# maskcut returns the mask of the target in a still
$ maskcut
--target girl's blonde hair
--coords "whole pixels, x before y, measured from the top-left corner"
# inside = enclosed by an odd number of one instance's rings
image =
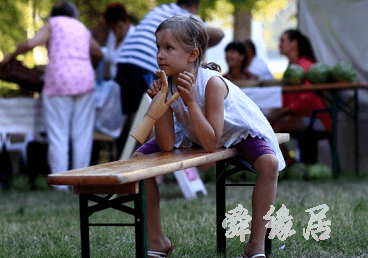
[[[190,52],[192,49],[197,48],[199,52],[199,55],[196,61],[196,65],[199,66],[201,62],[204,57],[208,44],[208,35],[202,21],[193,15],[188,17],[180,15],[178,15],[167,19],[160,24],[157,28],[155,34],[163,30],[169,30],[175,38],[187,52]],[[220,67],[214,63],[201,65],[205,68],[209,68],[213,70],[221,71]]]

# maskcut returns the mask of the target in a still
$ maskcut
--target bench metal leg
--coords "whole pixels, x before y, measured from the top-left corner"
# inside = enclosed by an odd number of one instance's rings
[[[226,231],[222,226],[222,221],[225,219],[226,207],[225,177],[221,175],[221,172],[225,169],[225,165],[224,161],[220,161],[216,162],[216,211],[217,233],[217,250],[218,254],[226,254],[226,237],[225,235]]]
[[[271,230],[271,228],[267,228],[266,234],[265,245],[265,253],[267,257],[269,257],[271,253],[272,247],[272,241],[269,237]]]
[[[247,170],[256,173],[253,167],[248,163],[243,160],[236,160],[232,159],[231,163],[237,167],[226,171],[223,171],[226,169],[225,162],[227,161],[220,161],[216,162],[216,212],[217,234],[217,251],[219,255],[226,255],[226,235],[225,237],[226,230],[222,226],[222,222],[225,218],[226,208],[226,186],[254,186],[254,183],[238,184],[225,184],[226,177],[242,170]],[[271,253],[272,245],[272,241],[269,237],[272,228],[267,228],[265,239],[265,253],[268,258]]]
[[[90,258],[89,226],[135,226],[136,254],[136,258],[147,258],[147,249],[148,243],[147,239],[146,216],[146,193],[144,180],[139,183],[139,193],[129,194],[125,194],[122,196],[114,199],[110,199],[114,194],[110,194],[104,197],[97,196],[95,193],[91,194],[82,194],[84,188],[79,188],[80,219],[81,241],[81,246],[82,258]],[[105,210],[111,208],[112,208],[128,214],[133,215],[135,219],[135,223],[89,223],[89,217],[94,213]],[[123,205],[123,204],[134,200],[134,208]],[[97,203],[89,207],[88,203],[90,201]]]
[[[135,218],[136,248],[136,257],[139,258],[146,258],[148,257],[147,252],[147,247],[148,243],[147,239],[146,210],[146,194],[145,183],[144,181],[140,181],[139,188],[139,198],[135,198],[135,206],[137,210]]]
[[[80,213],[80,220],[81,240],[81,246],[82,258],[89,258],[90,256],[89,232],[89,224],[88,199],[86,195],[79,195]]]

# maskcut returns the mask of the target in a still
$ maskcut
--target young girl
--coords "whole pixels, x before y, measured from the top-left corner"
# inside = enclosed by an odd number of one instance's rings
[[[197,145],[202,146],[205,151],[212,152],[217,148],[235,146],[243,153],[246,160],[251,163],[258,173],[256,184],[253,193],[252,230],[249,241],[243,250],[242,257],[264,257],[264,245],[267,221],[263,219],[275,200],[278,171],[284,168],[285,164],[275,135],[269,123],[257,106],[235,85],[221,76],[219,72],[211,69],[219,67],[213,64],[201,67],[200,62],[205,52],[208,38],[202,22],[193,17],[174,16],[162,22],[156,31],[156,40],[158,48],[157,61],[160,67],[168,75],[169,89],[168,100],[176,92],[180,92],[180,97],[171,105],[169,110],[158,120],[155,126],[155,137],[138,149],[134,156],[160,151],[171,151],[175,148]],[[162,231],[159,206],[159,192],[156,182],[153,178],[146,180],[147,202],[147,211],[148,249],[153,251],[148,252],[149,257],[167,257],[173,251],[173,244]],[[161,88],[161,82],[159,78],[149,87],[148,94],[153,98]]]

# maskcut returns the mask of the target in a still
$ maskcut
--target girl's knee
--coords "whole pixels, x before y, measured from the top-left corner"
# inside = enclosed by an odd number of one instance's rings
[[[271,154],[267,154],[260,156],[254,163],[254,167],[257,172],[260,176],[265,175],[277,178],[278,172],[278,164],[279,166],[278,160],[276,156]]]

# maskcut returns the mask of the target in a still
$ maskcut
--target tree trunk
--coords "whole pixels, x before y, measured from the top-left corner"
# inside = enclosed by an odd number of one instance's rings
[[[239,8],[236,8],[234,14],[234,40],[244,42],[246,39],[250,39],[251,35],[251,13],[246,11]]]

